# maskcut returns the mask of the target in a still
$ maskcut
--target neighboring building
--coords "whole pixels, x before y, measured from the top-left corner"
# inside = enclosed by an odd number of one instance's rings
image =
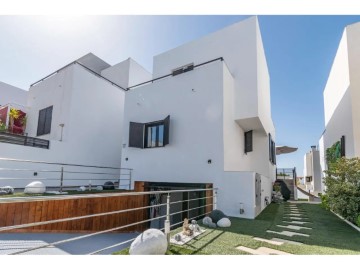
[[[134,179],[149,182],[149,187],[166,189],[202,187],[206,184],[211,184],[218,189],[217,207],[230,216],[254,218],[263,210],[271,199],[272,185],[275,180],[275,130],[271,116],[269,75],[257,17],[253,17],[154,57],[153,80],[132,88],[126,92],[122,158],[122,166],[134,169],[133,174]],[[243,205],[244,213],[240,214],[240,205]]]
[[[322,173],[320,163],[320,156],[319,151],[320,150],[316,149],[316,146],[312,146],[310,151],[304,155],[304,173],[303,171],[304,179],[304,183],[306,191],[317,194],[322,192]]]
[[[25,106],[27,101],[27,91],[24,90],[10,85],[2,82],[0,82],[0,107],[1,107],[7,104],[12,103],[21,105]]]
[[[20,159],[72,164],[104,166],[109,167],[120,167],[121,163],[123,116],[124,112],[125,88],[129,83],[137,83],[151,78],[151,74],[147,72],[134,61],[129,59],[116,65],[112,66],[90,53],[48,76],[32,85],[27,93],[26,109],[26,128],[24,132],[23,140],[27,142],[26,146],[8,143],[9,142],[18,143],[22,137],[13,137],[9,134],[0,135],[1,157]],[[60,178],[50,173],[39,173],[34,177],[31,172],[19,173],[15,177],[29,180],[16,180],[6,184],[18,187],[22,187],[32,180],[50,178]],[[44,165],[11,163],[6,166],[20,166],[44,169],[50,169]],[[91,178],[99,179],[100,175],[82,177],[69,174],[65,176],[72,179]],[[64,184],[76,185],[87,184],[87,182],[72,181]],[[59,181],[43,181],[49,186],[59,185]],[[93,182],[103,185],[104,181]],[[118,179],[118,176],[112,176],[111,179]],[[10,177],[14,179],[14,172]],[[91,168],[85,168],[84,170],[91,170]],[[16,91],[14,97],[16,101]]]
[[[360,157],[360,78],[359,74],[360,66],[360,23],[356,23],[346,27],[344,31],[333,63],[323,95],[324,95],[325,130],[321,137],[319,144],[321,171],[327,170],[326,150],[333,147],[337,156],[356,157]]]

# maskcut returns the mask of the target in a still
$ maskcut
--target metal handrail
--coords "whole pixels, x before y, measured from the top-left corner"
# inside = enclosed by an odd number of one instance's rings
[[[152,83],[155,81],[166,78],[174,75],[172,74],[174,73],[170,73],[165,75],[164,75],[151,80],[146,81],[129,87],[125,90],[127,91],[131,90],[133,88],[138,87],[145,84]],[[201,66],[217,61],[221,60],[222,61],[224,60],[223,57],[219,57],[219,58],[214,59],[198,64],[193,67],[194,69]]]
[[[170,228],[176,225],[181,223],[172,224],[168,223],[169,229],[165,229],[167,222],[170,222],[170,216],[185,212],[188,212],[192,210],[203,208],[205,208],[214,204],[208,204],[196,207],[186,209],[186,210],[175,212],[170,214],[170,193],[180,192],[203,191],[209,190],[216,191],[216,188],[209,189],[205,189],[179,190],[159,191],[143,192],[135,192],[131,195],[158,194],[168,193],[168,195],[166,203],[141,207],[132,208],[121,210],[108,212],[62,219],[46,221],[37,222],[12,226],[0,227],[0,232],[10,230],[36,226],[52,224],[52,223],[65,222],[88,218],[91,218],[128,212],[133,211],[148,209],[155,207],[167,206],[167,214],[153,218],[148,219],[132,223],[101,231],[67,239],[46,244],[15,252],[9,255],[14,255],[21,254],[47,247],[66,243],[90,237],[101,234],[123,229],[155,220],[166,218],[165,225],[163,229],[168,236],[168,242],[170,238]],[[119,246],[125,243],[127,243],[135,239],[131,239],[120,243],[95,251],[89,254],[95,254],[113,247]],[[193,219],[205,215],[206,213],[191,218]],[[202,198],[197,198],[197,200],[202,200],[209,197],[200,197]],[[213,198],[216,195],[215,191]]]
[[[92,168],[109,169],[115,169],[134,170],[130,168],[111,167],[104,166],[88,165],[79,164],[63,163],[49,162],[43,161],[25,160],[21,159],[3,158],[0,157],[0,161],[8,161],[17,162],[32,163],[37,164],[56,165],[63,166],[82,167]]]

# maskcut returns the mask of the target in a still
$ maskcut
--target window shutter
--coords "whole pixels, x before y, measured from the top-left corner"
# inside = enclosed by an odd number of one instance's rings
[[[51,128],[52,116],[53,106],[50,107],[45,110],[46,113],[45,114],[44,133],[45,134],[49,134],[51,132]]]
[[[342,136],[341,139],[341,144],[340,142],[341,150],[341,157],[345,157],[346,153],[345,152],[345,136]]]
[[[130,122],[129,135],[129,147],[142,148],[144,148],[144,124],[140,123],[132,122]]]
[[[164,146],[168,144],[169,144],[169,140],[170,124],[170,115],[168,116],[164,119]]]
[[[39,113],[38,123],[37,136],[43,135],[44,133],[45,122],[46,114],[46,110],[44,109],[42,110],[40,110]]]
[[[253,151],[253,131],[251,130],[249,131],[244,133],[245,139],[245,153]]]
[[[268,142],[269,148],[269,159],[271,163],[272,161],[272,142],[271,135],[270,132],[268,138],[269,136],[269,144]]]

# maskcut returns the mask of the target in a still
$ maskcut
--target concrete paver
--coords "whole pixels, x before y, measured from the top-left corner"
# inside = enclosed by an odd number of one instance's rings
[[[288,236],[291,237],[295,235],[300,236],[309,237],[309,235],[301,233],[299,233],[288,231],[277,232],[275,231],[268,230],[265,232],[272,233],[282,235]]]

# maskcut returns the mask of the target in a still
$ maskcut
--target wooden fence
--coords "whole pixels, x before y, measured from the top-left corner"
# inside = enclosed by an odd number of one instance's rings
[[[24,224],[36,222],[82,216],[101,213],[140,207],[149,206],[148,195],[113,196],[109,197],[103,196],[99,197],[71,198],[66,198],[59,200],[48,200],[13,202],[0,203],[0,227]],[[62,222],[8,231],[3,232],[88,232],[105,230],[141,221],[148,219],[148,209],[109,215],[89,218],[72,221]],[[122,230],[122,232],[142,231],[148,228],[147,222],[142,224],[129,227]],[[144,191],[144,182],[135,182],[135,192],[139,192]]]

